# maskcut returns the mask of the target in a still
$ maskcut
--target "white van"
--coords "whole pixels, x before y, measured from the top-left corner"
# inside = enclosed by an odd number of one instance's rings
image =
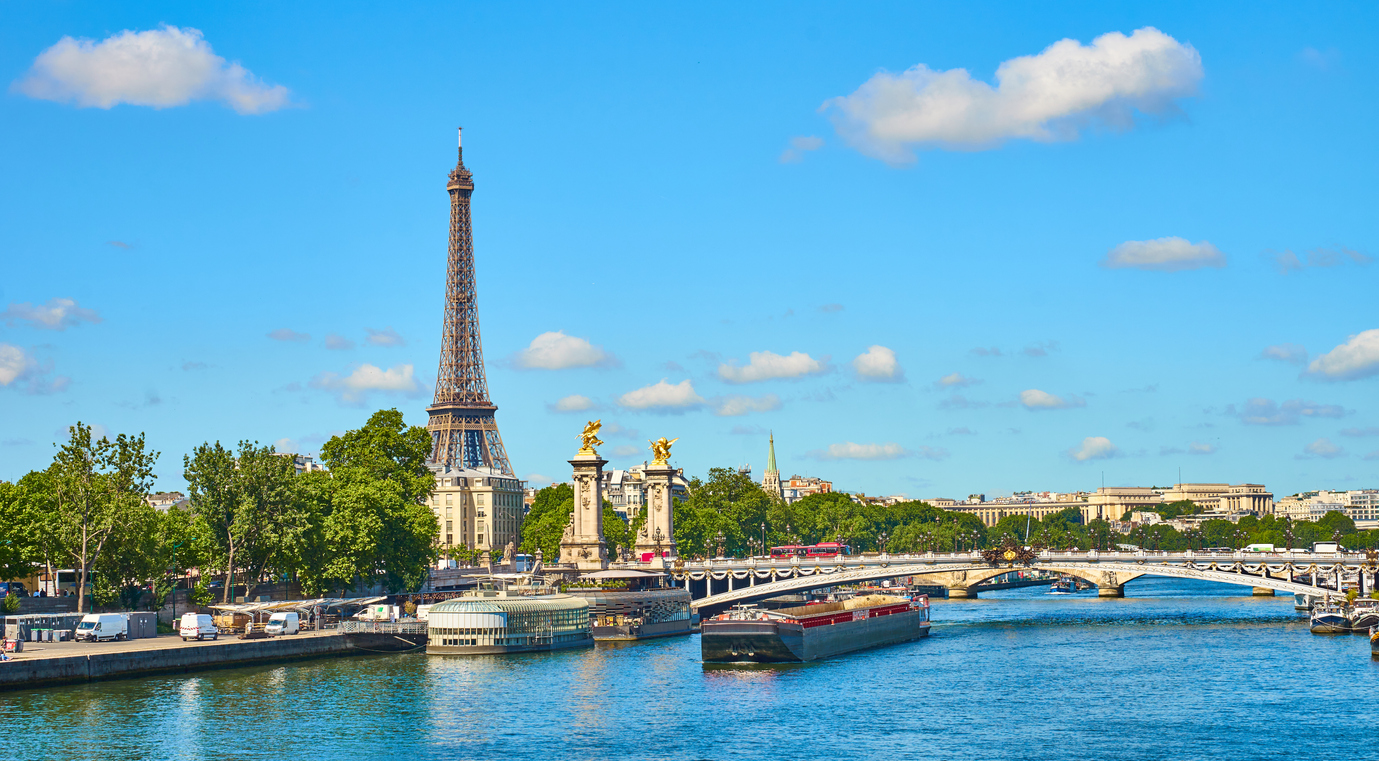
[[[299,634],[299,614],[295,612],[274,612],[264,630],[271,636]]]
[[[211,615],[192,613],[188,612],[181,617],[179,628],[179,634],[184,641],[191,639],[201,640],[207,638],[214,640],[218,639],[218,629],[214,624]]]
[[[106,613],[104,614],[89,614],[85,616],[76,628],[75,637],[77,641],[101,641],[124,640],[127,636],[128,620],[124,615]]]

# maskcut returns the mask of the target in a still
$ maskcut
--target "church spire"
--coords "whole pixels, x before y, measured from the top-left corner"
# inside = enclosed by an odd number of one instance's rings
[[[768,458],[762,483],[763,490],[774,497],[784,499],[783,489],[780,478],[774,448],[774,437],[772,431],[769,441]]]

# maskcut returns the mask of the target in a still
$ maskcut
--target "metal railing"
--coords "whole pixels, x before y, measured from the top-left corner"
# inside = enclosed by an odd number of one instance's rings
[[[360,621],[350,620],[341,623],[340,630],[346,633],[413,634],[428,634],[428,624],[424,621],[400,621],[395,623],[388,621]]]

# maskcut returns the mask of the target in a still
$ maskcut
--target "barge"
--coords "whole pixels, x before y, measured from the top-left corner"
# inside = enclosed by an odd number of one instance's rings
[[[884,595],[867,595],[839,602],[808,605],[771,611],[742,606],[701,623],[702,656],[705,663],[782,663],[811,661],[865,649],[909,641],[927,636],[930,629],[928,597],[909,598]]]
[[[583,575],[577,583],[565,588],[565,592],[588,601],[593,636],[596,641],[628,641],[691,634],[693,621],[690,592],[684,587],[675,587],[666,585],[666,574],[639,570],[606,570]]]

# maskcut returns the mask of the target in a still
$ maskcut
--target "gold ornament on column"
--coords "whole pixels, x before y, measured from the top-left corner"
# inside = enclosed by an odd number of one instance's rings
[[[601,427],[601,419],[599,420],[587,422],[580,436],[583,444],[578,452],[579,455],[597,455],[595,447],[604,443],[602,440],[598,439],[597,435]]]
[[[679,439],[668,440],[663,436],[659,440],[653,441],[649,441],[653,455],[653,465],[658,465],[662,466],[667,465],[671,452],[671,446]]]

